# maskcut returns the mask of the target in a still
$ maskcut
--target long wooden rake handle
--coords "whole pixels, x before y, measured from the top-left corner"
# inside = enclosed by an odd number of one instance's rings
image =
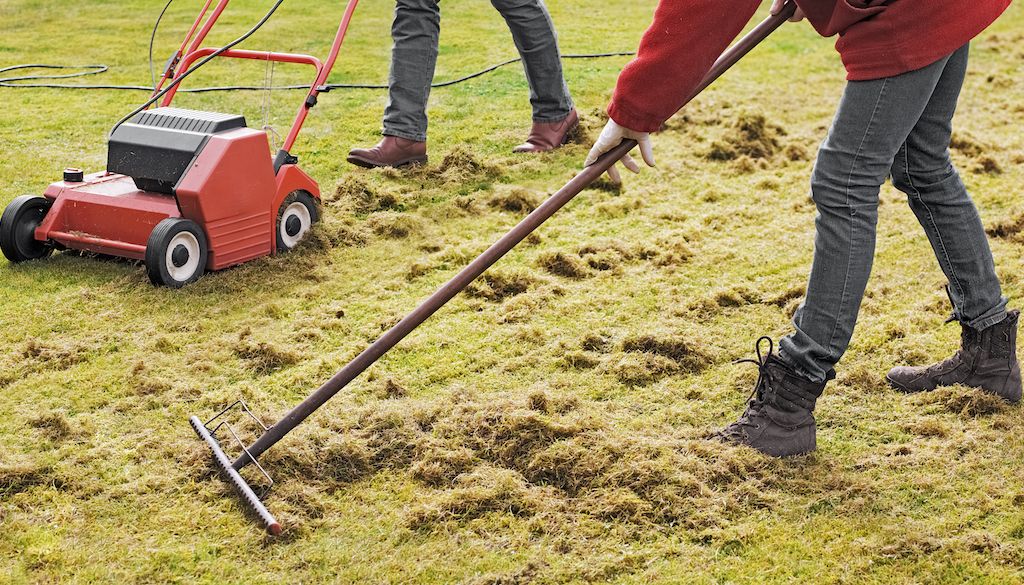
[[[576,176],[412,312],[367,348],[333,377],[271,427],[230,466],[223,451],[199,419],[193,417],[192,424],[196,431],[207,443],[215,455],[218,466],[229,478],[243,497],[249,509],[259,515],[265,527],[274,535],[282,529],[238,472],[278,442],[446,304],[564,206],[638,145],[634,140],[625,140]],[[723,54],[716,62],[690,99],[699,94],[791,17],[797,9],[794,0],[789,0],[781,11],[762,22]]]
[[[581,172],[424,302],[361,353],[326,383],[288,413],[265,433],[242,455],[233,464],[234,470],[240,470],[252,462],[252,457],[258,457],[311,415],[481,275],[633,149],[638,144],[632,140],[625,140]],[[779,14],[773,15],[761,23],[723,54],[716,62],[690,99],[700,93],[789,19],[796,11],[796,3],[790,0]]]

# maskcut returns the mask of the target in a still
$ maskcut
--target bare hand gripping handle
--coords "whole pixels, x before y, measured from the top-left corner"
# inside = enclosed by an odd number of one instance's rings
[[[558,211],[633,149],[638,144],[632,140],[625,140],[580,173],[429,298],[360,354],[315,392],[285,415],[269,429],[232,464],[233,471],[241,470],[279,441],[452,299]],[[796,10],[796,3],[790,0],[781,11],[762,22],[721,56],[695,91],[695,97],[790,18]],[[237,483],[238,479],[233,473],[230,477]],[[242,489],[247,495],[251,490]]]

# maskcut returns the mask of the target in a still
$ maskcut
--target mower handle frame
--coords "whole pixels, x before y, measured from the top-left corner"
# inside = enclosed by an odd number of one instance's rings
[[[236,49],[221,52],[219,57],[223,57],[281,63],[311,65],[316,69],[317,75],[296,115],[290,130],[276,158],[281,162],[294,160],[290,153],[311,109],[317,105],[319,93],[327,91],[326,82],[338,59],[359,0],[349,0],[326,61],[310,55]],[[210,8],[214,0],[206,0],[204,5],[177,52],[169,61],[154,91],[154,98],[160,92],[167,81],[190,70],[197,60],[210,56],[221,49],[201,46],[229,4],[230,0],[219,0],[210,14]],[[161,102],[161,108],[170,106],[181,85],[177,84],[170,89]],[[281,165],[275,162],[275,173]],[[208,12],[210,17],[202,23]]]

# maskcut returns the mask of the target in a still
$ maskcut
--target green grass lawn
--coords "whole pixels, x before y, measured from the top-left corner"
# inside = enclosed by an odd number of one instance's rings
[[[522,71],[515,65],[431,96],[431,165],[414,171],[364,171],[343,162],[349,147],[376,142],[385,92],[337,91],[322,97],[294,151],[325,190],[325,222],[302,251],[211,275],[181,292],[152,288],[140,264],[68,254],[17,267],[0,262],[0,582],[677,583],[1019,583],[1024,577],[1024,423],[1020,410],[960,388],[909,399],[886,388],[881,377],[891,365],[942,358],[954,349],[959,331],[947,325],[944,279],[903,196],[887,185],[883,191],[876,267],[853,346],[818,409],[819,452],[784,462],[708,442],[704,435],[738,415],[757,372],[731,362],[750,355],[758,335],[785,335],[811,263],[814,210],[806,191],[812,160],[842,89],[844,73],[830,42],[801,24],[787,26],[654,137],[659,167],[583,193],[466,295],[459,297],[262,459],[278,483],[266,502],[287,526],[284,537],[271,540],[246,516],[187,423],[242,397],[270,421],[285,412],[573,175],[589,147],[587,139],[548,156],[522,157],[509,153],[528,130],[529,106]],[[1024,10],[1015,5],[975,46],[957,123],[956,159],[992,233],[998,268],[1015,307],[1024,292],[1024,80]],[[0,203],[44,189],[67,165],[102,170],[108,128],[145,94],[0,89]],[[162,3],[131,0],[64,2],[0,0],[0,66],[33,62],[112,65],[102,83],[145,84],[148,29]],[[633,50],[653,11],[654,0],[549,0],[565,53]],[[515,55],[505,24],[486,1],[446,0],[438,79],[457,77]],[[291,0],[247,47],[324,54],[344,4]],[[387,78],[391,2],[364,2],[332,82],[382,82]],[[586,128],[594,137],[624,58],[568,62],[565,69]],[[263,93],[182,95],[183,107],[245,113],[253,126],[263,123]],[[710,151],[728,146],[743,118],[767,140],[764,157],[711,162]],[[264,83],[264,65],[219,64],[195,76],[191,84]],[[237,1],[212,43],[230,40],[262,15],[269,2]],[[198,2],[179,2],[168,15],[158,45],[158,63],[171,51]],[[302,93],[275,91],[269,121],[283,135]],[[278,67],[275,82],[305,82],[308,70]]]

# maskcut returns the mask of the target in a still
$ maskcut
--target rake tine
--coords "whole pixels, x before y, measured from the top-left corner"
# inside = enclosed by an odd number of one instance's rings
[[[269,534],[276,536],[280,535],[282,531],[281,525],[265,506],[243,477],[231,467],[231,462],[217,441],[198,417],[194,416],[190,418],[190,422],[195,431],[207,444],[214,455],[215,463],[220,471],[228,477],[239,493],[248,509],[258,516]]]

